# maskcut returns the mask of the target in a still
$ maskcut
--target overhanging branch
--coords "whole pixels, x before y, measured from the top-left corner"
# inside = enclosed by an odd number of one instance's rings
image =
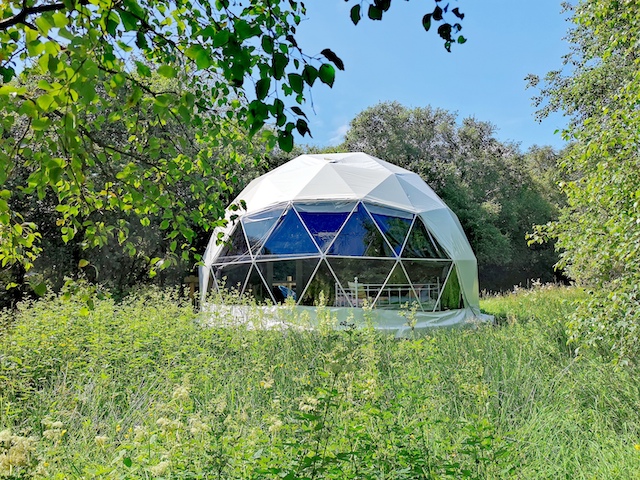
[[[36,15],[48,12],[64,10],[67,8],[63,2],[57,3],[41,5],[31,7],[27,7],[26,0],[23,3],[22,9],[15,15],[9,18],[0,21],[0,32],[19,24],[24,24],[29,16]],[[88,0],[81,0],[77,3],[80,5],[84,5],[88,4]]]

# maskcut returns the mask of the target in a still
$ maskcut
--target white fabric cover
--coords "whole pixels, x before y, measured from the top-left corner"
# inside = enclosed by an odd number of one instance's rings
[[[436,239],[454,262],[466,308],[458,311],[457,315],[447,311],[431,313],[447,319],[444,323],[467,321],[471,317],[480,315],[477,261],[456,216],[425,182],[417,174],[364,153],[324,154],[302,155],[254,180],[237,196],[235,204],[242,200],[246,203],[246,211],[227,212],[227,220],[233,214],[241,216],[262,210],[270,206],[292,201],[364,201],[380,204],[414,213],[420,216]],[[224,246],[216,241],[221,231],[225,241],[234,226],[230,221],[226,227],[215,229],[205,252],[200,273],[200,287],[202,303],[204,304],[212,263]]]

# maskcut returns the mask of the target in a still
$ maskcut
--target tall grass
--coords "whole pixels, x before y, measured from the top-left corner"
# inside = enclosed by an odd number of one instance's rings
[[[484,300],[483,309],[497,316],[498,326],[485,325],[475,329],[442,329],[417,339],[400,341],[371,329],[334,331],[328,315],[318,329],[257,329],[244,326],[210,326],[175,295],[150,289],[118,303],[82,290],[24,305],[12,318],[6,313],[0,340],[0,478],[283,478],[288,479],[321,478],[405,479],[438,478],[640,478],[640,394],[635,367],[616,369],[596,358],[577,358],[566,344],[563,322],[580,291],[561,288],[541,288]]]

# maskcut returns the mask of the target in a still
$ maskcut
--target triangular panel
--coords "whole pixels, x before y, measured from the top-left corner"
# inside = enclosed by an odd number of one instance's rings
[[[412,206],[423,211],[430,211],[436,209],[445,208],[444,204],[428,185],[427,185],[416,175],[411,174],[407,175],[398,175],[397,178],[399,183],[402,187]]]
[[[249,244],[253,253],[256,254],[259,250],[261,245],[263,244],[272,228],[284,211],[284,207],[277,207],[279,208],[270,209],[243,217],[242,222]]]
[[[228,263],[214,267],[214,274],[217,285],[224,284],[226,289],[231,290],[235,290],[239,293],[242,293],[246,282],[247,275],[250,269],[251,265],[250,263]]]
[[[390,205],[397,206],[403,208],[414,208],[414,207],[404,191],[403,185],[401,185],[395,175],[391,175],[376,187],[367,195],[366,200],[377,201]]]
[[[449,310],[463,308],[463,301],[460,284],[458,278],[455,266],[451,270],[451,272],[442,291],[439,304],[441,310]]]
[[[415,220],[413,227],[409,235],[404,249],[402,253],[402,258],[419,258],[442,259],[448,258],[444,251],[433,237],[428,231],[418,216]]]
[[[289,209],[279,220],[260,250],[259,256],[288,256],[318,254],[320,253],[314,242],[301,222],[294,209]]]
[[[312,211],[303,211],[301,207],[298,211],[304,223],[322,251],[326,251],[329,246],[344,223],[350,211],[335,212],[325,211],[326,212]]]
[[[380,229],[384,234],[396,254],[400,255],[401,250],[411,226],[413,215],[406,212],[403,212],[393,209],[366,204],[366,207]]]
[[[229,238],[225,243],[220,255],[218,261],[223,262],[227,262],[238,261],[244,259],[249,259],[249,249],[241,226],[238,223]]]
[[[375,306],[381,308],[386,308],[397,309],[417,301],[417,296],[400,262],[397,262],[384,286],[381,290],[377,299]]]
[[[253,266],[249,275],[248,278],[244,293],[252,296],[258,302],[272,302],[274,301],[267,288],[262,277],[258,271],[256,266]]]
[[[308,283],[318,263],[319,258],[303,258],[303,259],[256,262],[256,266],[260,271],[265,281],[268,288],[276,302],[280,303],[284,302],[286,298],[291,297],[296,300],[300,297]]]
[[[352,256],[394,257],[393,251],[368,213],[362,204],[360,204],[348,219],[343,228],[338,234],[327,253],[329,255]]]
[[[430,311],[434,309],[439,296],[451,266],[452,261],[414,260],[409,260],[403,259],[402,263],[412,283],[424,310]]]
[[[324,303],[329,306],[351,306],[346,295],[325,261],[321,260],[314,274],[298,302],[301,305],[311,306],[318,305],[321,295],[324,296]]]
[[[366,300],[370,305],[377,296],[393,267],[396,262],[392,259],[381,258],[377,259],[347,258],[335,258],[327,258],[327,260],[351,302],[355,306],[362,306]]]
[[[312,180],[309,181],[296,196],[296,199],[313,199],[322,198],[326,196],[328,186],[330,186],[333,197],[353,198],[354,194],[353,190],[335,170],[331,164],[326,164],[323,168],[316,173]]]

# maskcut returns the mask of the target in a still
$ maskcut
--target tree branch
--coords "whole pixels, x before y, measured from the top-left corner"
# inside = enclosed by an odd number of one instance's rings
[[[37,6],[31,7],[27,7],[25,1],[21,10],[14,16],[0,21],[0,31],[6,30],[9,28],[18,24],[24,24],[28,16],[53,11],[58,11],[66,8],[64,3],[57,3]]]
[[[30,7],[27,7],[27,3],[26,0],[23,3],[22,9],[14,16],[0,21],[0,31],[4,31],[15,25],[22,24],[26,24],[27,17],[48,12],[64,10],[67,8],[63,2],[42,5]],[[78,0],[76,4],[82,6],[88,5],[89,1],[87,0]]]

